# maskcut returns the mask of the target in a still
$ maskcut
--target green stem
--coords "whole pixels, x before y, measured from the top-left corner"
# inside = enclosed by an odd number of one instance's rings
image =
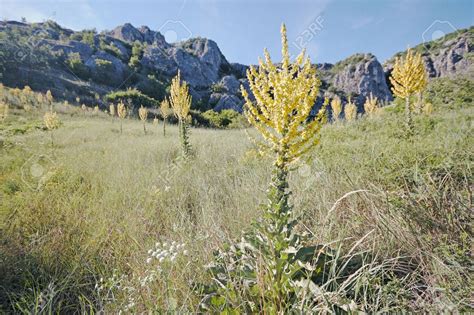
[[[412,114],[411,112],[409,96],[407,96],[406,99],[405,105],[406,119],[406,123],[408,136],[411,136],[413,133],[413,127]]]
[[[188,128],[187,124],[184,120],[180,119],[179,120],[179,134],[181,141],[182,148],[184,157],[189,157],[190,153],[190,146],[189,141]]]

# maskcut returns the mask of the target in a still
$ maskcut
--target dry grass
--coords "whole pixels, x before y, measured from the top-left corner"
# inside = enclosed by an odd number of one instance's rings
[[[192,289],[192,283],[204,279],[203,265],[210,261],[213,249],[236,237],[260,215],[259,204],[264,202],[266,185],[271,177],[269,163],[251,151],[252,147],[243,130],[224,130],[191,129],[190,140],[196,150],[192,162],[180,162],[178,129],[171,124],[166,137],[154,127],[144,136],[139,120],[124,119],[122,135],[118,126],[104,116],[86,116],[55,104],[64,126],[55,134],[55,149],[51,152],[47,132],[41,129],[41,114],[34,110],[30,114],[14,107],[1,127],[0,168],[1,227],[0,294],[0,310],[30,313],[40,310],[46,311],[77,312],[103,309],[111,313],[126,309],[132,295],[135,300],[129,311],[196,312],[199,301]],[[361,252],[371,255],[365,266],[368,288],[384,288],[383,302],[368,291],[360,292],[359,300],[365,300],[366,310],[394,309],[440,311],[467,310],[472,306],[472,280],[468,270],[472,265],[471,250],[473,137],[472,130],[473,107],[458,106],[450,110],[436,106],[433,115],[415,117],[416,134],[411,140],[402,140],[402,115],[397,107],[390,107],[372,119],[361,119],[350,124],[329,125],[324,128],[318,155],[291,175],[292,202],[305,225],[301,227],[313,234],[317,243],[339,248],[340,255],[354,255]],[[147,252],[156,242],[171,242],[186,243],[190,255],[163,266],[166,273],[142,287],[139,283],[150,271]],[[369,282],[382,266],[399,276],[400,284],[385,288],[382,283]],[[109,285],[114,295],[98,293],[94,286],[102,279],[112,282],[114,271],[124,286]],[[122,288],[133,284],[138,293],[131,293]],[[44,166],[34,178],[35,164]],[[343,285],[337,290],[348,290]]]

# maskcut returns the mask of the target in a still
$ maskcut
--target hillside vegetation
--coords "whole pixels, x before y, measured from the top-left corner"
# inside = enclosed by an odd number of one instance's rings
[[[209,281],[205,268],[212,260],[214,250],[239,237],[262,214],[260,205],[271,175],[268,161],[257,153],[247,136],[251,129],[219,130],[192,128],[193,160],[189,163],[182,162],[176,126],[171,125],[165,138],[159,126],[148,125],[146,136],[140,121],[124,119],[122,135],[119,122],[101,112],[87,111],[62,103],[53,103],[63,125],[53,132],[53,145],[41,119],[48,106],[44,98],[2,87],[2,97],[10,106],[9,115],[0,123],[0,238],[0,311],[20,313],[147,312],[198,313],[204,295],[197,284]],[[403,104],[397,100],[372,117],[363,117],[352,122],[340,121],[323,126],[320,144],[309,161],[302,161],[299,170],[291,173],[290,182],[293,191],[290,200],[301,223],[297,228],[312,235],[315,243],[331,249],[336,257],[350,264],[349,280],[337,274],[315,289],[321,300],[315,311],[339,312],[362,311],[383,311],[465,312],[473,310],[472,245],[472,204],[474,140],[473,129],[473,83],[470,79],[442,79],[430,82],[426,96],[433,106],[433,113],[414,116],[415,136],[405,139],[403,128]],[[158,249],[173,252],[173,258],[151,259],[150,254]]]

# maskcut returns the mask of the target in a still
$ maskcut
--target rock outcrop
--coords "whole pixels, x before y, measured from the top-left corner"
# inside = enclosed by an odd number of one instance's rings
[[[474,60],[473,55],[474,49],[473,45],[474,37],[474,26],[469,29],[461,30],[457,31],[437,40],[419,45],[413,48],[413,50],[422,54],[429,77],[448,77],[461,74],[472,74],[474,71]],[[398,53],[393,57],[386,61],[384,65],[384,69],[388,76],[391,73],[396,57],[405,56],[406,51]]]
[[[380,100],[385,101],[392,101],[392,96],[387,84],[384,71],[381,65],[373,54],[358,54],[348,58],[332,67],[330,71],[334,72],[334,77],[330,83],[337,89],[343,91],[347,94],[351,94],[356,95],[356,101],[361,104],[371,93]]]

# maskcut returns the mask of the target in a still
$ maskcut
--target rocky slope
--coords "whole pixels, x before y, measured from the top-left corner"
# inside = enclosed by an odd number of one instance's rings
[[[190,84],[194,108],[203,111],[209,109],[217,110],[232,109],[241,112],[243,103],[240,93],[240,85],[248,86],[245,76],[246,65],[228,62],[214,41],[203,38],[193,38],[183,42],[167,43],[163,35],[144,26],[137,28],[127,23],[112,30],[99,33],[92,30],[76,32],[66,29],[51,21],[43,23],[30,24],[8,21],[0,23],[0,80],[4,85],[21,87],[27,84],[36,90],[52,90],[55,97],[73,100],[79,95],[82,102],[93,104],[100,102],[102,96],[112,91],[136,88],[145,94],[158,100],[163,98],[171,78],[180,70],[183,78]],[[388,60],[383,67],[373,54],[357,54],[335,64],[317,64],[322,81],[321,93],[317,103],[320,104],[324,96],[338,95],[345,100],[350,95],[361,108],[366,97],[371,93],[384,101],[393,100],[387,81],[394,59]],[[472,73],[472,28],[445,36],[444,40],[414,47],[416,49],[425,49],[424,56],[430,76],[434,77],[451,75],[455,73]]]
[[[471,75],[474,71],[473,60],[474,62],[474,27],[457,31],[449,34],[440,39],[415,46],[413,50],[421,53],[425,62],[428,73],[430,77],[449,77],[460,74],[467,75]],[[406,55],[406,51],[398,53],[384,63],[384,70],[388,75],[392,70],[395,62],[395,58]]]

